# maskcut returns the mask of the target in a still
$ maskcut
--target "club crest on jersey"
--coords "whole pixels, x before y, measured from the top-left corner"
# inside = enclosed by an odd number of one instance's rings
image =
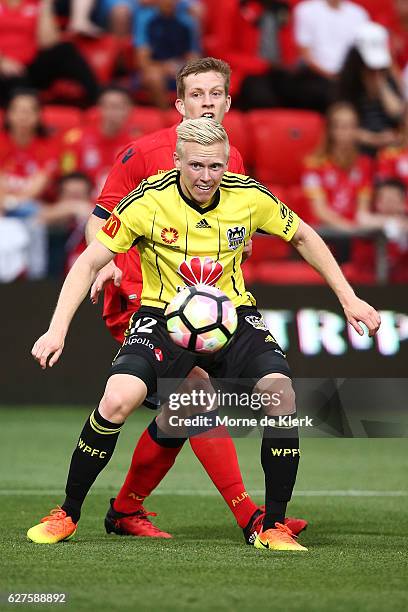
[[[187,286],[191,286],[199,284],[204,284],[214,286],[222,275],[223,271],[223,266],[218,262],[216,262],[209,257],[202,259],[198,257],[192,257],[190,262],[184,261],[179,265],[178,272],[185,282]]]
[[[163,228],[161,232],[161,239],[167,244],[173,244],[177,241],[179,237],[179,233],[177,229],[176,229],[172,227],[168,228]]]
[[[228,245],[231,250],[237,249],[240,245],[244,243],[246,232],[245,226],[240,227],[236,226],[233,228],[228,228],[226,233],[228,241]]]
[[[102,229],[109,237],[114,238],[118,232],[121,225],[121,221],[120,220],[117,216],[112,213],[106,222]]]
[[[253,315],[249,315],[245,317],[245,319],[248,323],[256,329],[264,331],[269,331],[264,320],[262,316]]]

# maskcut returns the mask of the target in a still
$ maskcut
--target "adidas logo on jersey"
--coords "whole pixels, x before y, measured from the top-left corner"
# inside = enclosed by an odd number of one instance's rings
[[[198,228],[211,228],[211,225],[205,220],[207,219],[203,219],[197,223],[195,227]]]

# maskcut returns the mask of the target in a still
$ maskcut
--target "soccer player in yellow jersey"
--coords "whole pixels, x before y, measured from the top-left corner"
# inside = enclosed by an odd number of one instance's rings
[[[96,238],[75,263],[64,284],[48,331],[38,339],[31,352],[42,368],[54,365],[61,355],[69,325],[98,271],[118,253],[124,252],[136,243],[141,255],[143,278],[142,308],[131,318],[129,334],[113,364],[111,374],[99,406],[87,419],[72,457],[67,484],[65,502],[27,532],[28,538],[37,543],[54,543],[71,537],[75,532],[82,504],[95,479],[111,458],[122,425],[131,412],[142,404],[147,394],[155,391],[158,378],[184,378],[203,358],[178,347],[169,340],[163,310],[183,284],[183,273],[193,257],[210,257],[223,268],[217,285],[237,306],[238,325],[234,340],[225,349],[206,358],[205,369],[218,378],[243,378],[256,380],[255,390],[271,394],[283,388],[279,403],[273,402],[264,410],[271,417],[294,415],[296,409],[289,368],[285,357],[263,322],[252,295],[246,291],[240,266],[244,246],[256,230],[277,235],[291,243],[305,259],[319,271],[338,297],[348,321],[361,335],[363,330],[359,323],[364,323],[372,336],[380,327],[380,317],[376,310],[356,296],[325,244],[315,232],[263,186],[249,177],[226,172],[229,150],[228,138],[222,126],[209,118],[183,121],[177,129],[178,137],[175,155],[175,169],[145,180],[121,201]],[[277,432],[275,427],[264,427],[261,451],[261,461],[265,476],[265,517],[262,530],[254,542],[257,549],[301,551],[307,550],[295,540],[289,528],[283,524],[286,508],[295,483],[299,453],[297,431]],[[272,450],[284,444],[292,461],[281,460],[280,469],[272,469]]]

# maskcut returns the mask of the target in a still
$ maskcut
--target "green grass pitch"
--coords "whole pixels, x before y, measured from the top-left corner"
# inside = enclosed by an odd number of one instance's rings
[[[114,495],[126,472],[135,440],[153,415],[148,411],[132,416],[123,431],[114,457],[95,485],[85,503],[80,527],[73,541],[53,546],[35,545],[26,541],[25,532],[62,499],[68,461],[88,409],[74,408],[14,408],[0,409],[2,428],[0,451],[0,510],[1,514],[0,577],[1,609],[16,609],[4,600],[9,592],[65,592],[68,600],[63,609],[81,610],[244,611],[249,610],[349,612],[360,611],[407,610],[407,554],[408,546],[407,489],[408,457],[405,439],[305,439],[302,444],[302,461],[295,495],[290,507],[290,514],[307,518],[311,523],[300,541],[310,548],[308,553],[265,553],[245,545],[241,532],[187,444],[171,472],[145,506],[158,513],[157,524],[175,535],[170,541],[116,537],[105,533],[103,521],[110,497]],[[247,488],[262,503],[263,476],[259,462],[259,438],[237,439],[237,448]],[[37,603],[37,609],[50,608]]]

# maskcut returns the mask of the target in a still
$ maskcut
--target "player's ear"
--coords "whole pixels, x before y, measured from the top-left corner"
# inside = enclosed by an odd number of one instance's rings
[[[225,112],[227,113],[230,109],[231,105],[231,97],[229,94],[226,98],[226,108]]]
[[[177,152],[174,152],[173,155],[173,159],[175,167],[178,170],[180,170],[181,166],[181,163],[180,158]]]
[[[183,99],[177,98],[175,102],[175,107],[177,111],[181,114],[184,119],[185,117],[185,107]]]

